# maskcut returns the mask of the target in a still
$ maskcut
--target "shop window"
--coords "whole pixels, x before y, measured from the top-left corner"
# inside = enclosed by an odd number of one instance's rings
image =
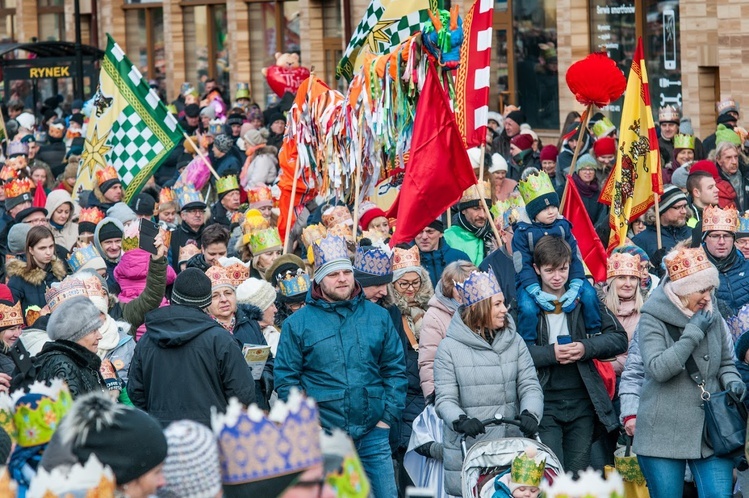
[[[129,57],[146,79],[156,81],[160,92],[165,91],[165,69],[163,10],[160,6],[126,10],[126,28],[127,52]]]
[[[15,41],[15,12],[16,0],[0,0],[0,43],[5,43]]]
[[[45,41],[65,41],[64,11],[64,0],[37,0],[38,26],[39,39]]]
[[[206,80],[215,79],[223,91],[228,96],[230,69],[229,60],[226,6],[221,4],[214,5],[197,5],[184,7],[183,12],[185,39],[185,54],[186,70],[188,81],[197,85],[197,89],[202,96],[204,92]]]

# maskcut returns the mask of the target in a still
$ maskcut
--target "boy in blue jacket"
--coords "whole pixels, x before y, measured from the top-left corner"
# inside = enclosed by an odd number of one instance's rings
[[[528,344],[535,343],[537,336],[538,314],[539,309],[550,312],[555,310],[559,303],[563,312],[570,313],[580,300],[588,336],[600,333],[601,319],[597,294],[586,278],[581,256],[575,239],[571,232],[572,224],[559,214],[559,198],[546,172],[531,175],[519,182],[518,189],[525,203],[527,213],[531,223],[519,221],[515,227],[512,243],[518,313],[517,330]],[[541,290],[539,279],[533,264],[533,255],[535,244],[544,235],[556,236],[565,240],[572,250],[567,291],[559,300],[554,296]]]

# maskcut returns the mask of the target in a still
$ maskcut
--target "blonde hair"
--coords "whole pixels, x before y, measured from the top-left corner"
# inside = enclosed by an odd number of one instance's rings
[[[621,304],[621,300],[618,296],[615,283],[621,276],[617,276],[608,280],[608,287],[604,301],[607,308],[615,314],[618,315]],[[641,293],[639,289],[639,278],[632,276],[638,280],[637,284],[638,288],[635,293],[634,304],[635,311],[639,313],[643,305],[644,301]]]
[[[458,260],[447,265],[443,271],[439,285],[443,296],[450,298],[455,298],[455,282],[464,282],[470,275],[473,271],[477,271],[479,269],[469,261],[462,260]]]

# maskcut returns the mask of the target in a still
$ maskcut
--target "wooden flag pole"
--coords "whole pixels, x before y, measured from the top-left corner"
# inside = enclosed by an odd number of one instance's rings
[[[294,214],[295,198],[300,165],[299,164],[299,158],[296,158],[295,165],[289,208],[287,215],[283,255],[288,254],[291,250],[291,238],[290,234],[292,218]]]
[[[189,142],[192,148],[196,151],[217,181],[220,177],[219,176],[205,156],[200,149],[195,143],[190,136],[188,136],[186,132],[183,131],[183,136],[185,140]]]
[[[487,216],[487,220],[490,224],[494,236],[499,248],[501,244],[501,240],[499,232],[494,221],[490,210],[486,202],[483,190],[483,160],[485,153],[486,146],[484,143],[481,148],[481,153],[480,157],[481,159],[480,178],[479,183],[474,185],[474,189]]]
[[[662,249],[661,228],[659,210],[659,194],[653,192],[654,205],[655,213],[655,219],[657,239],[657,249]]]
[[[583,137],[590,119],[593,108],[593,104],[590,104],[584,113],[579,132],[577,142],[569,169],[568,180],[565,184],[565,186],[562,197],[560,201],[559,212],[563,211],[569,181],[571,181],[571,177],[574,173],[577,159],[582,146]]]

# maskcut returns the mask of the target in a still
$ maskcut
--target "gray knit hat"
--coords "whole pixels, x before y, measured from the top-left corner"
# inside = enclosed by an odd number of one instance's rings
[[[202,271],[197,268],[187,268],[179,274],[174,282],[172,294],[172,304],[181,305],[202,309],[206,308],[211,305],[212,299],[212,286],[210,278]]]
[[[21,254],[25,252],[25,246],[27,235],[32,226],[27,223],[15,223],[9,230],[7,238],[8,250],[11,255]]]
[[[122,202],[118,202],[111,207],[107,210],[107,217],[114,218],[121,222],[124,225],[138,218],[136,214],[126,203]]]
[[[167,440],[168,450],[163,470],[167,485],[157,491],[157,496],[167,498],[175,497],[184,498],[214,498],[222,489],[221,473],[217,443],[210,429],[203,425],[189,420],[182,420],[171,423],[164,431]]]
[[[58,306],[51,315],[47,327],[47,331],[48,335],[51,340],[64,340],[75,342],[100,328],[104,321],[99,310],[87,296],[76,296],[65,301]]]
[[[214,140],[214,145],[220,152],[224,153],[228,153],[231,149],[233,142],[232,138],[227,135],[222,133],[216,136]]]

